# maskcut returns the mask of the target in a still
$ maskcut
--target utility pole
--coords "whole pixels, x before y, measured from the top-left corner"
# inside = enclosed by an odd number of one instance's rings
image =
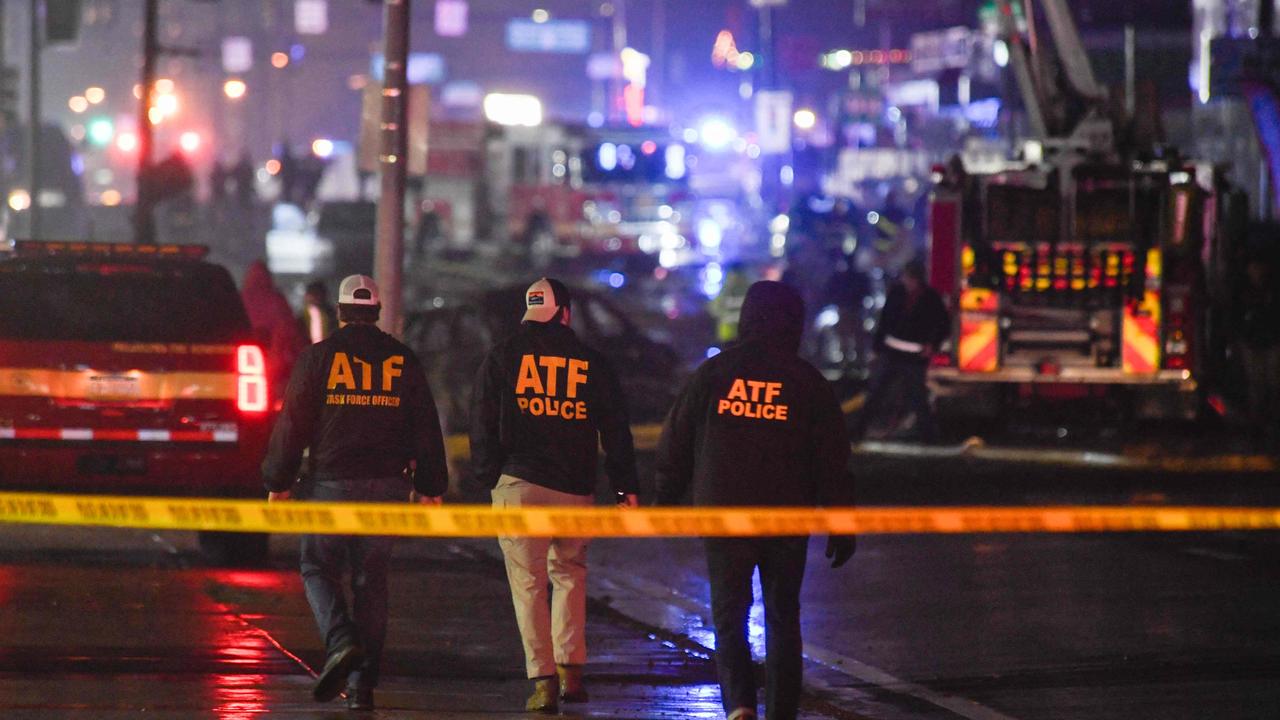
[[[30,0],[30,31],[29,114],[30,118],[27,145],[28,191],[30,200],[30,212],[29,237],[39,239],[41,235],[41,189],[43,181],[39,162],[42,152],[40,137],[41,131],[41,91],[40,82],[41,72],[40,65],[42,45],[41,28],[41,17],[43,13],[43,0]]]
[[[402,281],[407,161],[407,69],[410,17],[409,0],[384,0],[384,46],[385,68],[382,92],[381,151],[379,159],[381,174],[381,192],[378,205],[374,276],[381,292],[382,310],[379,324],[383,330],[398,337],[402,335]]]
[[[151,175],[153,142],[153,125],[150,111],[152,107],[155,81],[155,64],[158,53],[157,25],[158,19],[158,0],[145,0],[143,34],[143,55],[138,130],[138,160],[136,178],[136,197],[134,221],[135,244],[155,244],[156,232],[154,216],[154,197],[156,188],[152,187]]]

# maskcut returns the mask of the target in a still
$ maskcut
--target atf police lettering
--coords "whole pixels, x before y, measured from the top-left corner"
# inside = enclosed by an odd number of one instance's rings
[[[536,416],[557,417],[569,420],[586,420],[588,411],[586,402],[578,399],[579,387],[587,382],[588,362],[581,359],[525,354],[521,359],[515,390],[517,404],[521,411]]]
[[[338,352],[334,355],[328,375],[326,405],[385,407],[399,407],[401,398],[393,393],[395,389],[395,379],[401,376],[404,363],[404,355],[392,355],[381,363],[379,369],[379,385],[380,393],[374,392],[373,371],[374,365],[353,355]],[[345,390],[350,392],[334,392],[339,390]]]
[[[788,405],[774,403],[783,389],[782,383],[740,379],[735,379],[726,397],[719,399],[717,410],[720,415],[728,414],[737,417],[778,421],[786,421],[788,417]]]

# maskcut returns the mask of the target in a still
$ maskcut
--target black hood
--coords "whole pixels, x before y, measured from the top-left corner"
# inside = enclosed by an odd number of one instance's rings
[[[804,303],[798,292],[790,286],[774,281],[759,281],[750,286],[743,303],[739,324],[740,340],[744,343],[758,343],[794,354],[798,353],[804,324]]]

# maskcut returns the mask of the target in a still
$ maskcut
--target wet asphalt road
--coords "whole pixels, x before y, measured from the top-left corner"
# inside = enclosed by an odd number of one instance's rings
[[[1280,715],[1280,542],[1275,533],[1227,534],[992,535],[863,537],[852,564],[836,572],[823,565],[821,540],[813,541],[804,599],[811,716],[892,720],[919,718],[1274,718]],[[267,714],[301,718],[345,717],[346,712],[310,703],[308,671],[322,659],[293,567],[296,540],[276,538],[272,569],[245,572],[203,567],[186,533],[0,526],[0,718],[206,717],[233,720]],[[490,542],[410,541],[398,554],[393,593],[393,644],[378,717],[515,717],[525,689],[508,601]],[[714,644],[706,628],[707,591],[699,543],[693,540],[598,541],[592,549],[592,663],[587,674],[602,691],[580,716],[642,718],[717,717],[713,669],[695,643]],[[1106,472],[947,458],[928,460],[863,456],[856,458],[864,504],[1218,503],[1280,505],[1280,485],[1273,474]]]

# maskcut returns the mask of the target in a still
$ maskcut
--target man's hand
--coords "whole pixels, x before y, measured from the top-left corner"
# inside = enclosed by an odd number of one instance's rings
[[[431,496],[418,493],[416,490],[411,490],[409,497],[409,503],[437,506],[442,505],[442,496]]]
[[[832,560],[831,568],[840,568],[854,555],[856,548],[856,535],[833,535],[828,538],[824,556]]]
[[[622,508],[638,508],[639,506],[638,496],[633,493],[629,493],[625,494],[619,494],[617,505]]]
[[[283,491],[269,491],[268,502],[278,502],[291,500],[292,497],[291,490],[287,490]]]

